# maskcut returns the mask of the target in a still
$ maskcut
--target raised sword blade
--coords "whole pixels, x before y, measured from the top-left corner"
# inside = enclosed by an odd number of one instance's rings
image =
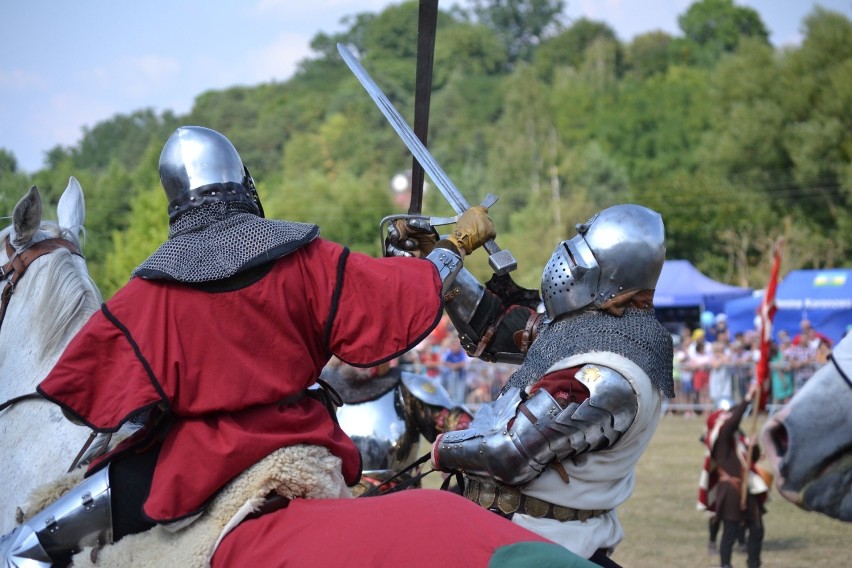
[[[457,214],[461,214],[471,206],[456,187],[412,129],[370,76],[357,59],[345,45],[338,42],[337,46],[341,56],[412,154],[430,177]],[[508,250],[501,250],[491,238],[484,246],[489,254],[489,263],[496,274],[505,274],[517,269],[517,262]]]

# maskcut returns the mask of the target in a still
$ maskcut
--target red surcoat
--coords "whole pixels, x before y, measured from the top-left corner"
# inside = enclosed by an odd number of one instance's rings
[[[227,292],[208,292],[170,281],[134,278],[97,312],[74,338],[38,390],[98,431],[113,431],[141,409],[161,404],[171,416],[171,424],[164,437],[144,511],[153,521],[168,522],[194,514],[229,480],[276,449],[302,443],[323,446],[342,459],[344,478],[353,485],[361,472],[358,450],[319,401],[307,397],[286,405],[279,402],[296,397],[314,382],[332,354],[351,364],[365,367],[397,356],[420,342],[438,324],[441,314],[440,280],[432,263],[410,258],[375,259],[318,238],[301,249],[278,260],[267,275],[247,287]]]

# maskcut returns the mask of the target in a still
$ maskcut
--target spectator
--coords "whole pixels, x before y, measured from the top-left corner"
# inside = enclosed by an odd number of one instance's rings
[[[692,335],[693,342],[690,346],[688,352],[687,366],[692,369],[692,386],[694,391],[691,402],[695,405],[695,409],[697,413],[701,413],[704,405],[708,404],[709,400],[708,395],[709,377],[712,358],[712,354],[710,346],[706,339],[705,332],[701,329],[696,329]]]
[[[693,373],[692,368],[688,365],[689,350],[691,343],[691,332],[685,328],[679,344],[675,350],[675,360],[679,369],[680,385],[680,391],[678,391],[678,402],[684,410],[684,417],[690,417],[694,416],[694,412],[691,406],[685,406],[692,404],[695,391],[693,387]]]
[[[714,318],[714,323],[707,329],[707,340],[711,342],[717,341],[725,335],[725,342],[727,343],[729,339],[729,333],[727,325],[727,315],[723,313],[718,313]]]
[[[424,374],[428,377],[437,382],[441,383],[441,348],[440,344],[435,342],[434,338],[429,335],[417,348],[420,365]]]
[[[811,349],[816,350],[819,344],[820,340],[827,342],[830,348],[832,343],[828,337],[814,329],[810,321],[804,318],[800,323],[800,333],[795,336],[791,342],[795,345],[799,345],[804,342]]]
[[[729,361],[732,377],[732,388],[737,401],[742,400],[745,396],[754,371],[754,364],[751,351],[747,348],[741,335],[732,345],[729,357]]]
[[[800,389],[814,373],[816,366],[816,350],[818,343],[813,343],[805,337],[810,333],[806,331],[804,335],[799,336],[800,341],[797,343],[794,338],[789,349],[786,354],[793,372],[794,386],[796,390]]]
[[[709,380],[709,397],[714,406],[718,406],[723,401],[732,401],[733,397],[731,363],[729,356],[722,341],[718,340],[713,342],[711,347],[712,355],[710,363]]]
[[[453,334],[447,337],[442,348],[440,357],[441,367],[441,373],[444,385],[452,400],[457,404],[463,404],[466,399],[467,391],[467,372],[469,361],[469,357],[462,347],[460,341],[457,336]]]
[[[794,381],[790,366],[785,357],[785,353],[789,348],[790,340],[788,335],[782,339],[786,344],[780,345],[773,340],[770,345],[771,379],[771,395],[773,404],[784,404],[791,398],[794,393]],[[778,337],[782,337],[780,333]]]

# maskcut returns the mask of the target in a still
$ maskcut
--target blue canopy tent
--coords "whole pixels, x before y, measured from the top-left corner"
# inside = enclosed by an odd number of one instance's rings
[[[689,260],[668,260],[664,263],[654,296],[654,302],[658,317],[671,331],[678,332],[680,326],[697,327],[701,325],[701,314],[705,312],[719,313],[724,311],[726,303],[736,298],[746,297],[752,295],[752,290],[719,282],[703,274]]]
[[[777,311],[773,321],[773,335],[777,340],[777,331],[786,330],[792,337],[799,333],[800,322],[806,318],[817,331],[827,336],[835,343],[846,333],[847,328],[852,326],[852,269],[843,268],[820,270],[792,270],[778,285],[776,296]],[[732,334],[755,329],[755,318],[763,296],[762,293],[754,297],[733,300],[725,304],[725,311],[728,316],[728,326]]]

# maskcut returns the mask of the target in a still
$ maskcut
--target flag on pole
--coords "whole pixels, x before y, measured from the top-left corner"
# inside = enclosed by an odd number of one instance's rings
[[[774,248],[774,258],[770,277],[758,314],[759,322],[760,356],[757,363],[756,376],[760,397],[757,407],[758,411],[765,408],[769,393],[771,389],[770,372],[770,344],[772,336],[772,321],[777,310],[775,298],[781,261],[781,255],[783,240],[779,238],[776,242]]]

